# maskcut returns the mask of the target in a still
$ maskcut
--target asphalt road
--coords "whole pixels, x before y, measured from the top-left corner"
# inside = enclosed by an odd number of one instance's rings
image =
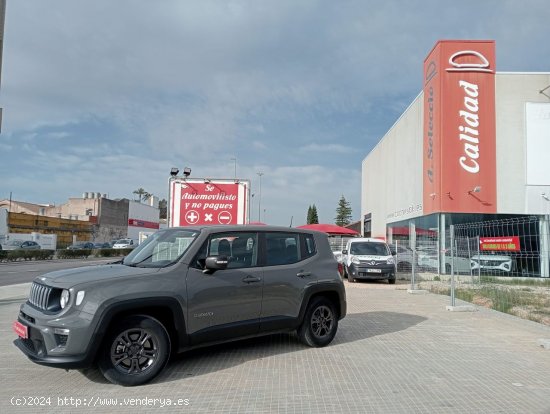
[[[23,283],[30,282],[36,277],[42,274],[58,270],[81,267],[85,266],[102,264],[112,262],[121,259],[114,257],[100,258],[61,260],[36,261],[16,262],[0,263],[0,286],[4,286]]]

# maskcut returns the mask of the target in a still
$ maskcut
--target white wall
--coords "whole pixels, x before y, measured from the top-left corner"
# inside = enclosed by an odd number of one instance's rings
[[[535,186],[528,185],[527,178],[527,132],[526,111],[527,103],[534,102],[549,103],[550,99],[539,92],[550,85],[550,73],[543,74],[527,73],[496,73],[496,124],[497,146],[497,212],[503,214],[548,214],[544,210],[547,204],[541,196],[541,191],[550,194],[550,175],[547,176],[546,183],[538,181]],[[549,154],[550,144],[545,147],[538,148],[541,154]],[[550,155],[546,155],[546,166],[550,165]],[[531,162],[536,162],[531,156]],[[550,131],[546,135],[550,137]]]
[[[362,162],[361,221],[366,213],[372,213],[372,237],[386,237],[386,224],[422,215],[423,187],[422,169],[423,133],[423,93],[420,93],[409,107]]]
[[[158,224],[159,222],[159,209],[146,204],[138,203],[140,202],[130,201],[129,204],[129,212],[128,217],[129,221],[134,220],[140,220]],[[157,229],[128,225],[128,238],[132,238],[136,244],[139,240],[139,236],[140,232],[144,232],[149,233],[157,231]]]

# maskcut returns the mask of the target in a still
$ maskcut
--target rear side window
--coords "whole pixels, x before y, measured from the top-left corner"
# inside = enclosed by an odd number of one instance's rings
[[[300,257],[300,247],[299,240],[300,242],[299,234],[278,232],[265,233],[266,243],[266,266],[282,265],[295,263],[301,260]]]
[[[316,248],[314,239],[313,235],[309,234],[302,234],[302,238],[304,245],[304,258],[313,257],[316,253]]]

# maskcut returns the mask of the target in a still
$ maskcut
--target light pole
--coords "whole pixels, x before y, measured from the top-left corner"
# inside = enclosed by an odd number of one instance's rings
[[[172,167],[170,172],[170,176],[168,180],[168,198],[166,208],[167,206],[167,227],[170,227],[170,218],[171,220],[170,213],[170,209],[169,209],[171,197],[172,196],[171,191],[171,187],[172,181],[176,179],[179,172],[179,169],[176,167]]]
[[[262,172],[257,172],[257,174],[259,177],[259,190],[258,209],[258,221],[261,222],[261,201],[262,189],[261,191],[262,176],[265,174]]]
[[[231,158],[230,160],[234,162],[234,177],[236,180],[237,176],[237,158],[235,157]]]

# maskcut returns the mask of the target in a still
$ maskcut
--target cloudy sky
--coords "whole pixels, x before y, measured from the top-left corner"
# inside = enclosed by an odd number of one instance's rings
[[[258,190],[258,172],[262,172],[262,220],[272,224],[305,224],[308,205],[316,204],[321,222],[333,222],[338,201],[343,194],[351,203],[354,219],[360,220],[360,163],[421,90],[423,60],[438,39],[496,39],[497,71],[550,71],[550,41],[548,0],[435,0],[372,0],[350,1],[276,0],[195,0],[8,0],[5,25],[0,104],[4,108],[0,147],[0,198],[7,198],[12,191],[14,200],[59,204],[86,191],[106,193],[112,198],[132,197],[132,192],[139,187],[166,199],[169,168],[190,166],[194,177],[233,178],[235,157],[238,177],[251,179],[254,193]],[[256,195],[251,219],[258,220]]]

